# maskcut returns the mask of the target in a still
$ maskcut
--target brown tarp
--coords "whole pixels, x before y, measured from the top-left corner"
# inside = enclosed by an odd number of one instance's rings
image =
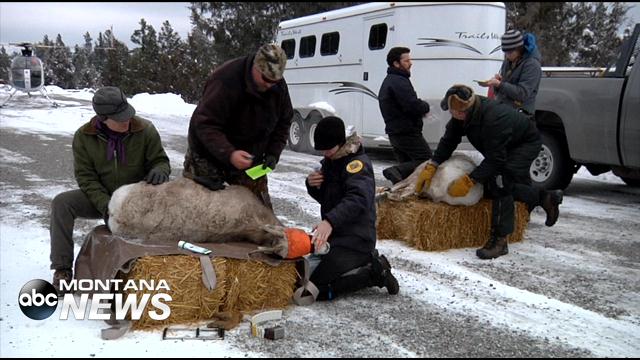
[[[86,237],[75,263],[75,279],[80,280],[87,279],[104,281],[114,279],[119,270],[126,273],[131,269],[135,259],[147,256],[170,255],[187,255],[199,257],[204,255],[178,248],[178,239],[170,243],[163,241],[154,241],[154,239],[123,238],[110,233],[106,226],[102,225],[93,229]],[[258,250],[258,245],[245,242],[219,243],[198,243],[197,245],[212,250],[208,257],[220,257],[260,261],[275,266],[279,265],[284,260],[260,253],[251,253]]]

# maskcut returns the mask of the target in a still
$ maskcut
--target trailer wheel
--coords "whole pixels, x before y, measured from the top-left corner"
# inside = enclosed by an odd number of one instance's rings
[[[305,130],[303,120],[301,115],[297,112],[295,112],[290,126],[288,140],[288,145],[291,150],[299,152],[304,151],[304,144]]]
[[[565,146],[552,133],[545,131],[540,131],[543,144],[540,152],[538,156],[532,163],[530,169],[530,174],[533,186],[537,188],[546,190],[553,189],[565,189],[570,183],[574,173],[574,167],[573,162],[570,158]]]
[[[321,119],[321,115],[316,113],[312,113],[307,120],[305,126],[306,131],[305,132],[305,148],[303,151],[310,154],[318,155],[322,153],[316,150],[315,149],[314,135],[318,124]]]

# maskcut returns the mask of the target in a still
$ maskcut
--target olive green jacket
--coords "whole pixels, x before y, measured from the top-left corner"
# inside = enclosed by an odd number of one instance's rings
[[[114,191],[121,186],[141,181],[150,170],[156,167],[164,171],[167,176],[171,173],[170,162],[162,146],[161,139],[156,129],[151,122],[136,116],[131,120],[129,133],[123,140],[127,165],[122,164],[117,161],[118,156],[114,156],[112,160],[107,160],[107,137],[96,129],[97,116],[93,118],[76,131],[73,141],[74,171],[76,180],[81,190],[85,193],[96,209],[104,215],[107,211],[109,200]]]

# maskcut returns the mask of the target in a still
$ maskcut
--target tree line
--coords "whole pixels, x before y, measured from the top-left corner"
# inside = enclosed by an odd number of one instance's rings
[[[88,32],[84,34],[84,44],[69,48],[59,34],[53,41],[46,34],[33,52],[43,61],[45,69],[45,83],[59,86],[66,89],[89,88],[112,85],[121,87],[126,94],[149,93],[179,93],[186,102],[194,103],[199,100],[206,77],[218,65],[227,60],[253,52],[262,44],[273,41],[280,21],[359,4],[353,2],[283,3],[235,2],[192,2],[190,6],[192,28],[186,39],[182,39],[166,20],[159,32],[143,18],[129,40],[138,47],[130,49],[108,29],[93,38]],[[625,24],[628,5],[622,2],[600,3],[539,2],[533,3],[507,2],[507,26],[534,33],[542,55],[543,66],[606,66],[612,62],[622,41],[617,30]],[[0,79],[7,79],[12,55],[0,47]]]

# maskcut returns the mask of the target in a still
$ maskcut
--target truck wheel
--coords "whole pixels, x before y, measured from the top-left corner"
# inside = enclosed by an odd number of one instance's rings
[[[530,174],[533,186],[540,189],[565,189],[570,183],[574,173],[574,168],[573,163],[569,156],[565,146],[554,136],[550,132],[541,131],[542,142],[543,142],[542,148],[538,156],[532,163],[530,169]]]
[[[304,144],[305,130],[303,120],[301,116],[298,112],[295,112],[290,126],[288,140],[288,145],[291,150],[299,152],[304,151]]]
[[[628,186],[633,187],[640,187],[640,179],[625,177],[621,177],[620,175],[620,177]]]

